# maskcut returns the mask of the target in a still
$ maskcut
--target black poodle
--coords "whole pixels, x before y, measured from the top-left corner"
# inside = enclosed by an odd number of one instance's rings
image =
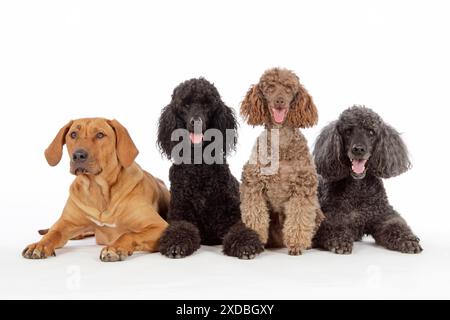
[[[364,234],[372,235],[377,243],[389,249],[407,253],[420,253],[422,249],[417,238],[404,220],[390,205],[381,179],[397,176],[411,168],[406,147],[397,131],[385,123],[375,112],[368,108],[359,106],[353,106],[342,113],[337,121],[331,123],[323,129],[315,144],[315,148],[313,153],[317,170],[321,177],[319,185],[319,196],[321,206],[326,218],[322,223],[314,239],[314,246],[326,249],[338,254],[348,254],[352,252],[353,242],[360,240]]]
[[[169,227],[162,236],[160,242],[160,252],[170,258],[180,258],[190,255],[202,245],[218,245],[223,243],[223,253],[248,260],[264,250],[256,232],[245,227],[241,221],[239,187],[239,183],[231,173],[226,160],[226,155],[235,149],[237,124],[233,110],[225,105],[214,85],[202,78],[184,81],[174,90],[170,104],[163,109],[159,122],[158,135],[158,144],[163,154],[174,161],[169,174],[171,185],[171,200],[168,215]],[[187,149],[180,149],[179,135],[173,133],[185,131],[184,142],[188,141]],[[215,163],[202,157],[198,158],[199,150],[201,155],[202,150],[210,150]],[[221,134],[213,138],[208,138],[210,132]],[[211,148],[216,143],[222,144],[221,148]]]

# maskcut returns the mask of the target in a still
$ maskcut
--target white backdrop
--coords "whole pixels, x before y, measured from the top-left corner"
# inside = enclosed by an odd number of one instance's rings
[[[64,1],[0,1],[0,51],[1,173],[0,195],[2,270],[0,277],[0,297],[7,298],[306,298],[450,298],[450,255],[448,196],[448,125],[450,57],[449,32],[449,1],[323,1],[254,0],[250,1]],[[300,257],[288,257],[285,250],[268,251],[253,261],[242,261],[222,256],[219,248],[204,247],[193,256],[181,261],[173,261],[158,255],[138,255],[121,264],[103,264],[97,259],[100,249],[90,240],[74,243],[57,252],[58,257],[42,261],[27,261],[19,255],[25,244],[39,240],[35,230],[48,226],[57,219],[65,202],[72,177],[69,173],[67,155],[56,169],[47,165],[42,153],[59,129],[70,119],[95,116],[117,118],[128,128],[141,153],[136,162],[167,182],[170,163],[159,155],[155,141],[157,120],[161,110],[169,101],[173,88],[185,79],[202,76],[215,83],[225,102],[236,111],[249,86],[257,81],[264,70],[274,66],[286,67],[295,71],[314,98],[320,114],[319,126],[304,131],[311,146],[320,129],[351,104],[363,104],[374,109],[388,122],[401,131],[409,147],[414,167],[410,172],[386,182],[390,200],[421,238],[425,251],[419,256],[408,256],[375,247],[369,239],[356,246],[352,256],[343,257],[312,249]],[[229,161],[233,172],[238,178],[260,128],[250,128],[240,120],[240,145]]]

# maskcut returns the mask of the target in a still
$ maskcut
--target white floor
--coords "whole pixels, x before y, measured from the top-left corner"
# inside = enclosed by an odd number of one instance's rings
[[[267,251],[252,261],[243,261],[222,255],[219,247],[203,247],[191,257],[180,260],[170,260],[158,254],[138,254],[121,263],[101,263],[98,258],[101,247],[95,245],[93,239],[70,242],[66,248],[57,251],[57,257],[39,261],[24,260],[20,253],[26,243],[2,243],[0,247],[2,253],[0,281],[0,299],[26,298],[87,299],[297,299],[322,299],[341,298],[346,299],[437,298],[450,298],[450,253],[447,246],[439,241],[445,234],[421,234],[425,251],[419,255],[406,255],[386,250],[377,246],[368,238],[355,245],[353,254],[349,256],[340,256],[317,250],[311,250],[299,257],[288,256],[285,250]],[[8,239],[21,239],[12,236]]]
[[[0,103],[2,148],[0,160],[1,175],[0,192],[0,298],[77,298],[208,299],[220,298],[247,299],[378,298],[450,298],[450,213],[448,208],[450,172],[446,166],[450,153],[448,146],[450,96],[448,92],[450,44],[448,40],[450,1],[255,1],[135,1],[131,4],[117,1],[0,1]],[[413,164],[412,171],[384,182],[391,204],[400,212],[423,242],[424,253],[412,256],[393,252],[374,246],[371,241],[357,244],[351,257],[312,250],[300,257],[291,257],[283,250],[266,252],[253,261],[241,261],[221,255],[220,248],[204,247],[191,257],[176,261],[167,259],[158,254],[134,256],[122,263],[104,264],[98,258],[101,249],[91,240],[71,243],[57,253],[57,257],[42,261],[24,260],[20,253],[26,245],[39,239],[36,230],[50,226],[58,218],[65,203],[72,178],[68,171],[69,160],[66,150],[60,165],[54,168],[47,166],[43,153],[59,128],[70,119],[93,116],[119,119],[128,129],[140,152],[137,162],[147,170],[168,182],[169,160],[162,158],[156,148],[157,122],[162,107],[168,104],[173,88],[184,79],[203,76],[215,83],[226,103],[238,113],[239,106],[250,84],[257,82],[263,70],[274,65],[294,70],[313,97],[319,111],[319,125],[303,131],[311,148],[320,130],[346,107],[356,103],[371,107],[400,132],[408,145]],[[262,128],[252,128],[239,116],[239,147],[229,160],[232,173],[239,178],[254,142]]]

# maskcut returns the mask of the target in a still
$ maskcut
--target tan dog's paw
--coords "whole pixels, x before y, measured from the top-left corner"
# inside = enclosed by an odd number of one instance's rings
[[[100,256],[100,260],[104,262],[114,262],[121,261],[125,260],[130,254],[125,249],[121,248],[110,247],[106,247],[102,249]]]
[[[56,256],[54,249],[44,245],[44,244],[39,243],[35,243],[26,247],[22,252],[22,256],[27,259],[44,259],[51,256]]]
[[[302,254],[303,250],[301,248],[297,247],[290,247],[288,253],[289,255],[293,256],[297,256]]]

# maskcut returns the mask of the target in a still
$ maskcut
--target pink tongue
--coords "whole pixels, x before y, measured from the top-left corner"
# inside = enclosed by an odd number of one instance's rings
[[[203,138],[203,134],[201,134],[189,133],[190,139],[192,143],[197,144],[202,142]]]
[[[276,123],[282,123],[284,120],[286,113],[286,109],[280,109],[272,108],[273,112],[274,119]]]
[[[363,173],[365,169],[365,165],[367,161],[368,160],[352,160],[352,170],[357,174],[361,174]]]

